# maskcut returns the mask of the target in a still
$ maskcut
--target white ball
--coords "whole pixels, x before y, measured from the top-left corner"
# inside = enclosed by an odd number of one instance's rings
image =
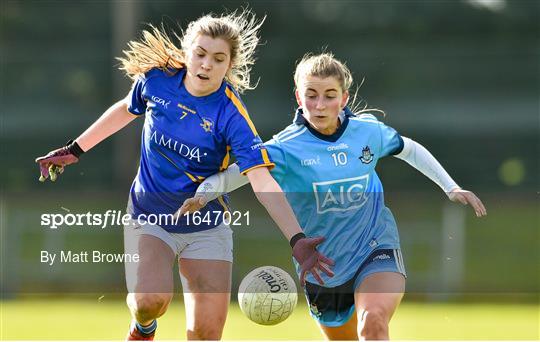
[[[242,312],[251,320],[256,323],[263,325],[274,325],[280,323],[290,316],[297,303],[298,298],[296,285],[293,279],[287,272],[277,267],[271,266],[263,266],[255,269],[245,276],[239,287],[238,294],[238,301]]]

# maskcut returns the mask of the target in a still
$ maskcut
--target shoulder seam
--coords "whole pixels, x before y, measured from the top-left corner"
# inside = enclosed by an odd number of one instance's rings
[[[294,125],[296,126],[290,126],[275,135],[278,139],[283,139],[287,136],[291,134],[293,134],[299,131],[302,127],[303,126]]]
[[[281,143],[291,140],[303,134],[307,129],[308,128],[304,126],[303,129],[300,130],[295,132],[294,134],[289,135],[286,137],[280,140]]]
[[[245,119],[252,132],[255,136],[259,136],[258,135],[257,131],[254,125],[249,116],[249,114],[243,103],[241,101],[238,96],[231,87],[230,87],[228,83],[225,87],[225,94],[230,103],[232,103],[237,112]]]

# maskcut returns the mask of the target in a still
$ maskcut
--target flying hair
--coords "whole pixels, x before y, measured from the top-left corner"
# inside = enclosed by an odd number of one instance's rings
[[[134,79],[154,68],[158,68],[172,75],[186,66],[186,52],[190,50],[195,39],[200,35],[206,35],[212,38],[221,38],[228,42],[231,50],[231,66],[227,72],[225,78],[239,93],[256,88],[257,84],[253,85],[251,81],[251,69],[256,60],[255,51],[260,39],[259,31],[266,18],[258,19],[249,8],[219,15],[207,14],[189,23],[186,29],[182,31],[181,37],[175,31],[169,35],[162,24],[160,28],[150,25],[148,30],[143,30],[141,39],[137,41],[129,41],[128,49],[123,51],[124,57],[117,58],[121,63],[120,69],[124,71],[130,78]],[[172,37],[180,43],[174,43]]]

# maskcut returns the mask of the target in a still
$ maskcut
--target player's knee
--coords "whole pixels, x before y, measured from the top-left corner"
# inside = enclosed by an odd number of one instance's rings
[[[132,299],[127,302],[135,316],[138,321],[146,321],[151,320],[157,318],[162,315],[166,311],[172,297],[172,295],[166,294],[157,294],[141,293],[137,293],[132,295]]]
[[[358,334],[368,340],[388,339],[388,323],[389,321],[388,316],[384,310],[380,308],[375,307],[370,309],[367,309],[360,313],[359,318],[359,329]]]

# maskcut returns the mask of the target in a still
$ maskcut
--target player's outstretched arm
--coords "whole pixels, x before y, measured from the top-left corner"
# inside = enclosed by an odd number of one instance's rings
[[[295,218],[293,213],[284,196],[280,187],[269,173],[268,169],[264,167],[256,168],[248,172],[246,177],[241,175],[238,165],[232,164],[227,170],[217,173],[206,179],[199,186],[194,197],[186,200],[177,214],[181,215],[198,210],[205,206],[207,202],[212,200],[224,193],[230,192],[246,184],[251,182],[254,191],[258,199],[266,208],[271,216],[281,229],[285,237],[289,240],[296,234],[303,232]],[[274,208],[279,208],[284,210],[283,215]]]
[[[175,216],[180,216],[198,211],[204,207],[209,202],[226,193],[231,192],[249,183],[249,179],[241,174],[239,167],[236,163],[229,166],[226,170],[217,173],[205,179],[198,187],[194,197],[187,199],[175,214]]]
[[[300,281],[303,286],[305,283],[305,277],[308,272],[312,274],[317,281],[322,284],[324,283],[319,274],[320,270],[329,276],[333,276],[330,266],[334,264],[332,260],[319,253],[315,247],[324,241],[324,237],[306,237],[299,225],[295,217],[292,209],[287,201],[279,184],[275,181],[266,167],[262,167],[250,170],[247,175],[258,200],[264,206],[283,234],[290,241],[293,256],[300,265],[301,269]]]
[[[69,141],[64,147],[51,151],[47,155],[36,158],[36,162],[40,167],[40,181],[44,181],[50,176],[52,181],[56,180],[57,175],[62,173],[65,166],[76,163],[82,154],[92,148],[100,142],[124,127],[129,123],[134,120],[137,116],[128,112],[126,102],[122,100],[113,105],[95,122],[82,134],[74,141]]]
[[[103,140],[120,130],[139,116],[133,114],[128,111],[126,101],[123,99],[114,104],[104,112],[102,116],[77,138],[76,141],[84,151],[88,151]]]
[[[405,161],[429,178],[445,191],[451,201],[459,202],[465,205],[471,205],[478,217],[488,215],[485,207],[481,201],[473,192],[461,189],[436,159],[425,147],[411,139],[403,137],[404,146],[402,151],[394,156]]]
[[[198,188],[194,197],[186,200],[175,215],[183,215],[189,212],[196,212],[205,206],[207,202],[216,198],[221,194],[233,191],[250,182],[257,197],[267,210],[291,245],[295,259],[300,263],[302,270],[300,278],[302,286],[305,282],[305,276],[309,271],[322,285],[323,281],[318,272],[322,271],[328,275],[333,276],[330,266],[334,264],[332,260],[319,253],[315,248],[324,241],[324,237],[307,238],[303,233],[280,187],[270,174],[267,168],[257,168],[248,172],[247,177],[241,175],[238,165],[232,164],[228,169],[208,177]]]

